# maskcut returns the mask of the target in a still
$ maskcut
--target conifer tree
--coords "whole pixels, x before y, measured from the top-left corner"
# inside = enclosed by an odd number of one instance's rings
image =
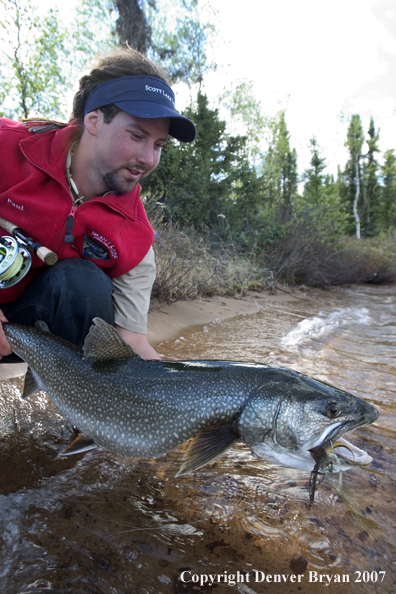
[[[263,210],[263,201],[264,195],[263,180],[263,176],[258,176],[255,168],[250,162],[249,157],[249,152],[244,145],[241,149],[238,155],[238,161],[235,163],[229,178],[232,180],[231,191],[228,197],[226,209],[230,223],[230,227],[240,243],[247,246],[254,245],[261,230],[261,217]]]
[[[167,216],[183,226],[199,227],[202,223],[214,229],[218,223],[218,216],[226,211],[228,198],[231,192],[232,183],[235,178],[232,173],[239,162],[239,157],[245,142],[244,137],[231,137],[226,134],[226,122],[220,119],[217,109],[211,109],[206,95],[198,93],[196,104],[183,112],[196,123],[197,129],[197,138],[192,144],[180,144],[170,140],[162,154],[159,166],[145,181],[143,188],[145,194],[152,200],[161,202],[166,208]]]
[[[396,228],[396,157],[393,150],[387,150],[384,155],[384,163],[381,169],[382,176],[381,199],[379,203],[376,206],[375,212],[378,231],[383,231],[385,232],[392,228]]]
[[[291,219],[295,206],[295,199],[297,195],[297,184],[298,180],[297,171],[297,154],[295,149],[291,150],[290,145],[290,135],[287,129],[285,118],[285,114],[282,110],[276,119],[270,124],[272,135],[269,147],[267,153],[264,158],[264,170],[267,204],[267,211],[281,224]]]
[[[368,133],[369,138],[367,141],[368,147],[368,151],[363,163],[363,198],[364,220],[363,222],[365,235],[370,236],[375,235],[375,220],[374,213],[377,209],[379,198],[378,169],[378,163],[376,159],[376,154],[379,153],[378,143],[379,137],[379,131],[375,129],[373,117],[371,117]]]
[[[316,206],[320,204],[324,180],[323,172],[326,168],[326,159],[320,156],[319,149],[317,142],[316,137],[312,137],[310,141],[311,159],[310,163],[311,167],[304,172],[303,177],[305,181],[304,190],[304,201],[311,206]]]
[[[310,141],[311,159],[310,163],[311,167],[305,170],[303,177],[305,181],[303,195],[299,202],[297,213],[298,217],[302,215],[314,221],[317,227],[326,228],[329,236],[334,237],[339,235],[344,232],[345,226],[345,213],[340,203],[340,198],[338,190],[338,185],[334,180],[334,176],[324,173],[326,166],[326,159],[321,155],[316,138],[314,136]]]

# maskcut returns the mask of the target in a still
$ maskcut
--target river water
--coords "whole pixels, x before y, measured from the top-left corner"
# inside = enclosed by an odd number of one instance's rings
[[[394,593],[396,589],[395,473],[396,427],[396,288],[367,286],[311,293],[311,298],[268,304],[256,313],[213,323],[204,328],[194,328],[175,341],[160,344],[159,350],[166,359],[223,359],[264,363],[291,368],[349,391],[375,405],[381,413],[375,424],[357,429],[346,437],[373,457],[373,464],[326,477],[319,485],[314,504],[308,507],[308,473],[280,467],[252,457],[246,445],[237,445],[213,463],[192,474],[175,479],[182,455],[182,448],[156,460],[126,458],[100,449],[65,459],[56,456],[70,441],[72,428],[43,392],[26,401],[21,401],[22,378],[3,380],[0,404],[0,591],[5,594],[57,593],[126,594],[155,594],[208,592],[248,594],[313,592],[366,593]],[[214,585],[209,585],[210,575],[217,576]]]

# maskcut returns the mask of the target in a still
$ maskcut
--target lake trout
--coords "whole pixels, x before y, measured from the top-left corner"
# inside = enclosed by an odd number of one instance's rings
[[[23,397],[27,397],[41,390],[45,391],[59,409],[82,433],[63,453],[75,453],[100,446],[118,453],[135,457],[158,457],[190,439],[178,476],[204,466],[240,440],[249,446],[254,456],[295,468],[312,471],[314,458],[309,450],[325,452],[338,442],[337,459],[343,459],[350,463],[371,463],[370,456],[340,437],[346,432],[376,420],[379,414],[373,406],[346,392],[291,370],[259,364],[218,361],[145,361],[135,354],[114,328],[96,317],[82,349],[42,329],[9,323],[4,325],[4,332],[14,352],[28,364]]]

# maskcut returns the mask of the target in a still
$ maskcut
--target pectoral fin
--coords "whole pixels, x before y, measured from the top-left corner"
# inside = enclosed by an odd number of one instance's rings
[[[31,396],[37,392],[41,390],[41,389],[38,385],[35,378],[32,373],[32,372],[29,366],[27,370],[25,377],[24,387],[23,391],[22,396],[23,399],[27,398]]]
[[[61,456],[65,456],[72,455],[85,452],[98,447],[92,439],[88,437],[81,433],[64,451],[59,454]]]
[[[228,425],[214,425],[204,429],[192,439],[183,457],[184,462],[176,476],[180,476],[197,469],[205,465],[213,460],[233,445],[236,441],[240,439],[240,435]]]

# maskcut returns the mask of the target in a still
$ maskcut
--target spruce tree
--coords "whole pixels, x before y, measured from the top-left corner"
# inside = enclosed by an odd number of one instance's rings
[[[158,168],[144,181],[143,188],[145,195],[163,204],[169,218],[183,226],[199,227],[204,224],[214,229],[218,223],[218,216],[226,211],[229,197],[234,179],[233,171],[239,162],[239,155],[245,143],[244,137],[231,137],[226,134],[226,122],[220,119],[217,109],[211,109],[206,95],[198,93],[196,104],[183,112],[196,123],[197,129],[197,138],[192,144],[180,144],[171,140],[163,151]]]
[[[384,155],[384,163],[381,169],[382,177],[381,198],[375,209],[375,218],[377,225],[377,230],[380,232],[387,232],[392,228],[396,228],[396,157],[393,150],[387,150]]]
[[[297,154],[295,149],[291,150],[290,145],[290,135],[288,131],[285,119],[285,114],[283,111],[278,114],[278,118],[271,123],[271,129],[272,135],[269,147],[267,153],[264,158],[264,172],[267,201],[267,208],[268,214],[276,220],[278,224],[283,224],[292,218],[295,206],[295,199],[297,195],[297,185],[298,181],[297,170]]]
[[[378,172],[378,163],[376,159],[376,153],[379,153],[378,143],[379,137],[379,131],[375,130],[373,117],[371,117],[368,133],[369,138],[367,141],[368,147],[368,151],[363,164],[363,204],[364,216],[363,221],[364,234],[367,236],[372,236],[376,233],[375,224],[375,218],[374,214],[378,207],[379,195]]]
[[[311,158],[310,163],[311,167],[304,172],[303,179],[305,181],[304,190],[304,202],[311,206],[317,206],[321,203],[323,185],[325,176],[324,177],[323,172],[326,168],[326,160],[320,156],[319,150],[316,138],[314,136],[310,141]]]

